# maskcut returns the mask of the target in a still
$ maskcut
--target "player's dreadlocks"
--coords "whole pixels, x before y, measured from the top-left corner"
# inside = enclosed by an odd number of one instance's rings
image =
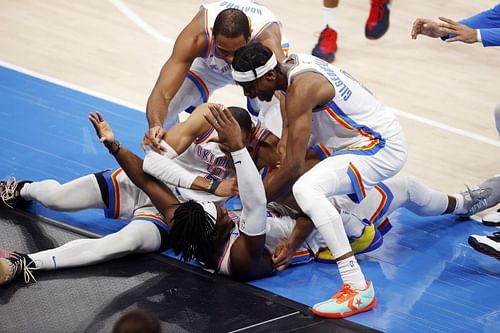
[[[209,256],[212,251],[212,245],[211,238],[214,228],[215,222],[213,217],[205,212],[202,206],[193,200],[180,204],[176,210],[172,219],[173,223],[170,233],[169,245],[173,250],[176,256],[181,254],[181,260],[188,261],[195,259],[205,263],[209,262]]]

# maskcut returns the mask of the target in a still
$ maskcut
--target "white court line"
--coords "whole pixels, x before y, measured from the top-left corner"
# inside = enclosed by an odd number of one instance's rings
[[[138,26],[147,33],[156,39],[160,41],[168,43],[172,45],[175,43],[174,39],[164,36],[150,25],[147,23],[120,0],[110,0],[111,3],[126,16]]]
[[[32,71],[22,67],[5,62],[0,59],[0,66],[2,66],[37,78],[59,85],[93,96],[99,98],[118,104],[122,105],[140,112],[145,112],[144,107],[133,104],[125,101],[118,98],[113,97],[100,93],[94,91],[71,83],[48,76],[37,72]]]
[[[78,91],[99,98],[122,105],[141,112],[145,112],[144,107],[133,104],[123,100],[100,93],[91,90],[77,85],[42,74],[0,60],[0,66],[6,67],[28,75]],[[460,129],[426,118],[392,108],[389,109],[399,116],[406,118],[459,135],[465,137],[488,144],[493,146],[500,147],[500,141],[491,139],[483,136]]]
[[[300,313],[300,311],[295,311],[297,312],[289,313],[289,314],[278,317],[265,321],[255,324],[245,327],[235,330],[228,332],[229,333],[233,333],[238,332],[252,328],[278,320],[291,316],[295,315]]]
[[[418,122],[438,128],[455,134],[498,147],[500,147],[500,141],[492,139],[473,133],[447,125],[433,120],[422,117],[406,112],[391,108],[390,108],[394,113],[401,117],[407,118],[412,120]],[[116,7],[125,15],[147,33],[159,40],[174,44],[175,40],[164,36],[147,23],[129,8],[120,0],[110,0],[112,4]]]
[[[397,115],[406,118],[428,125],[459,135],[465,137],[498,147],[500,147],[500,140],[496,140],[492,139],[473,133],[457,128],[426,118],[413,114],[392,108],[388,108]]]

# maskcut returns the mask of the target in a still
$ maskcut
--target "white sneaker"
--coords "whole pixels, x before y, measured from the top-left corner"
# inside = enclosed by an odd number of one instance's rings
[[[490,226],[500,226],[500,209],[496,210],[498,211],[485,215],[482,219],[482,223],[485,225]]]
[[[493,234],[488,236],[472,235],[468,237],[468,243],[476,250],[480,252],[500,260],[500,232],[494,232]]]

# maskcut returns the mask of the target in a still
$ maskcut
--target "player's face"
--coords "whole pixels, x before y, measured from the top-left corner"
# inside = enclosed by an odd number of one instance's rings
[[[221,35],[217,35],[215,39],[216,56],[225,60],[229,64],[231,64],[234,58],[234,54],[238,49],[247,44],[247,41],[243,35],[236,37],[228,37]]]
[[[275,90],[274,85],[273,87],[273,82],[268,79],[268,73],[262,77],[254,81],[250,82],[238,83],[243,89],[244,95],[252,98],[256,97],[260,99],[258,100],[270,102],[274,94]]]
[[[215,227],[216,233],[218,239],[225,239],[229,236],[229,232],[232,230],[234,223],[230,216],[229,216],[228,212],[224,207],[217,205],[217,219]]]

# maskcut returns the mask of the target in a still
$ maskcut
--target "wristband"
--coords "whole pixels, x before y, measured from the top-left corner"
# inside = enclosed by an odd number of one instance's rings
[[[208,188],[208,192],[212,194],[215,194],[215,192],[218,187],[221,183],[221,181],[213,180],[211,180]]]
[[[116,149],[112,150],[108,148],[109,153],[114,156],[116,156],[120,150],[121,148],[121,143],[117,140],[115,140],[114,144],[116,145]]]

